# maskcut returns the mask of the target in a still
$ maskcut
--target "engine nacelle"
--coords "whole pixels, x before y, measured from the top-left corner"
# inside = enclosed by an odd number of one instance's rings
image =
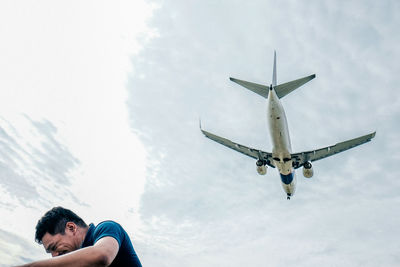
[[[313,170],[312,165],[311,163],[307,161],[304,165],[303,168],[303,173],[304,177],[309,178],[311,178],[313,175]]]
[[[256,164],[257,168],[257,170],[258,174],[263,175],[265,175],[267,171],[267,167],[265,161],[261,160],[257,160]]]

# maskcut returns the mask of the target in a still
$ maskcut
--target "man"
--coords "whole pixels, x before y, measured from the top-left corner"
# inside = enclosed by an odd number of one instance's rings
[[[26,267],[31,266],[39,267],[43,266],[109,266],[140,267],[142,266],[133,248],[132,244],[128,235],[125,231],[118,223],[111,221],[105,221],[95,226],[91,223],[88,227],[85,222],[78,216],[70,210],[60,207],[54,207],[45,214],[37,223],[35,238],[36,242],[43,245],[46,251],[51,254],[53,258],[34,262],[22,266]]]

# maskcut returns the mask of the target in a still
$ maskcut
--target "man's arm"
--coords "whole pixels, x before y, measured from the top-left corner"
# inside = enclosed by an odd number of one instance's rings
[[[119,249],[119,245],[116,239],[107,235],[106,237],[100,239],[92,246],[77,250],[64,255],[59,256],[49,259],[34,262],[16,267],[41,267],[62,266],[66,267],[71,266],[71,267],[102,266],[109,266],[115,258],[117,254]]]

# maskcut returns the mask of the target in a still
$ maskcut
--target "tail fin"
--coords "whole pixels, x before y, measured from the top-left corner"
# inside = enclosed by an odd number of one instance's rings
[[[275,90],[278,97],[281,98],[303,85],[317,76],[315,74],[305,77],[292,81],[283,84],[277,85],[277,81],[276,58],[276,51],[274,51],[274,61],[273,68],[272,85]],[[266,98],[268,97],[269,86],[264,85],[237,79],[230,77],[230,80]]]
[[[273,70],[272,85],[274,88],[277,84],[277,80],[276,65],[276,51],[274,51],[274,61]]]

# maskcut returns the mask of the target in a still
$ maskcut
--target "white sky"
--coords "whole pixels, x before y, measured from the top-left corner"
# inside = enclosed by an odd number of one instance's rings
[[[130,234],[144,266],[316,266],[397,266],[400,262],[398,237],[399,189],[397,162],[400,158],[398,135],[400,105],[397,80],[400,56],[398,33],[400,5],[397,1],[173,1],[1,1],[0,6],[0,74],[0,215],[3,223],[0,229],[0,266],[48,256],[33,241],[35,222],[52,206],[61,205],[71,208],[89,222],[112,219],[122,223]],[[273,52],[276,48],[278,56],[278,84],[316,73],[316,79],[282,99],[286,111],[294,151],[310,150],[362,135],[377,130],[377,136],[371,143],[314,164],[314,178],[307,180],[297,171],[298,189],[292,201],[286,201],[276,170],[269,169],[265,177],[256,173],[254,160],[227,149],[201,135],[197,124],[200,116],[206,129],[237,142],[268,151],[272,150],[265,116],[266,106],[264,99],[228,81],[229,76],[265,84],[271,81]]]
[[[22,203],[0,184],[2,190],[1,203],[8,206],[15,205],[12,209],[1,209],[2,229],[17,234],[30,242],[33,240],[34,226],[43,212],[55,205],[63,205],[75,210],[89,221],[98,222],[107,218],[130,222],[129,231],[140,223],[136,212],[145,181],[146,151],[129,125],[126,104],[127,93],[126,88],[127,74],[132,71],[130,61],[132,56],[139,52],[143,45],[153,34],[144,22],[150,17],[153,7],[143,1],[17,1],[2,1],[0,5],[0,56],[1,60],[0,103],[1,127],[16,140],[28,155],[17,161],[19,170],[23,170],[26,183],[34,186],[42,199],[33,199]],[[33,160],[36,149],[46,152],[43,146],[48,140],[24,115],[35,121],[48,121],[57,129],[53,136],[78,163],[66,173],[65,185],[43,179],[46,172],[35,165]],[[13,179],[10,177],[2,177],[2,181]],[[8,262],[16,259],[7,257]],[[1,254],[2,262],[6,256]],[[24,257],[31,257],[24,252]]]

